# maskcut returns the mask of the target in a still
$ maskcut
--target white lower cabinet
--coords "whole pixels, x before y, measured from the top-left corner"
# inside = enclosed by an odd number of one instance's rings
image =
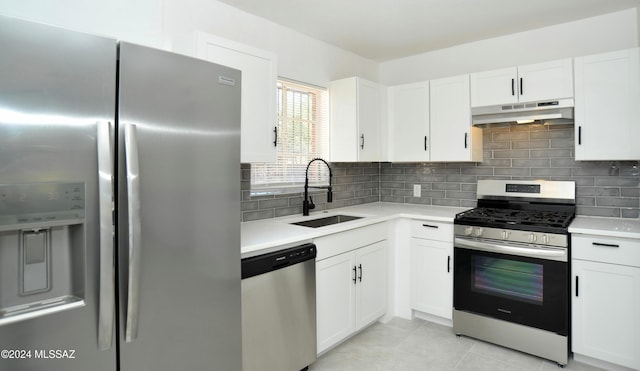
[[[370,324],[386,313],[386,284],[387,280],[386,267],[386,247],[387,241],[385,240],[359,249],[355,251],[356,275],[356,281],[354,285],[356,289],[355,312],[355,329],[356,331]]]
[[[451,223],[439,223],[419,221],[412,221],[411,253],[411,305],[412,309],[449,320],[452,320],[453,296],[453,231]]]
[[[354,275],[352,270],[355,266],[355,253],[345,253],[320,261],[316,263],[316,296],[317,318],[317,340],[318,354],[350,335],[355,330],[355,285],[352,281]]]
[[[447,319],[452,319],[453,295],[453,279],[452,270],[453,248],[451,243],[445,242],[411,238],[411,266],[412,282],[411,293],[413,309]]]
[[[584,235],[577,237],[573,235],[572,240],[572,349],[576,358],[583,356],[634,369],[640,369],[640,242],[634,240]]]
[[[387,302],[386,295],[387,275],[386,271],[387,249],[387,239],[316,261],[317,343],[317,353],[323,352],[379,318],[385,314]],[[323,243],[316,242],[319,254],[323,247]]]

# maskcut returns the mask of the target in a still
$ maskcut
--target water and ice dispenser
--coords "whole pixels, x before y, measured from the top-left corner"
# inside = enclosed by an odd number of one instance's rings
[[[33,183],[31,184],[0,184],[0,325],[11,323],[84,305],[85,291],[85,183]]]

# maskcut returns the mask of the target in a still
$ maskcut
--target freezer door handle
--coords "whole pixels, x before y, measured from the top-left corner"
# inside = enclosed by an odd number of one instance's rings
[[[128,243],[129,251],[128,286],[126,320],[125,337],[125,342],[130,342],[137,338],[138,330],[139,277],[140,270],[141,246],[140,194],[140,187],[138,153],[138,145],[135,125],[127,123],[124,125],[125,159],[128,196],[128,222],[129,234]]]
[[[97,146],[99,205],[100,240],[99,251],[100,256],[99,271],[99,297],[98,340],[99,350],[105,350],[110,349],[112,344],[115,313],[114,286],[114,259],[113,186],[113,158],[111,140],[111,122],[97,122]]]

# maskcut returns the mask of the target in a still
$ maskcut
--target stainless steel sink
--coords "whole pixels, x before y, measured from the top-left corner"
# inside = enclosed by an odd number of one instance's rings
[[[298,225],[307,227],[316,228],[336,224],[350,221],[355,220],[363,218],[358,216],[345,215],[341,215],[336,215],[320,218],[291,223],[290,224]]]

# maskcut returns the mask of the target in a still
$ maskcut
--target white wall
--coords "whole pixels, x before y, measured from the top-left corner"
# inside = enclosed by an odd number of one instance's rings
[[[76,0],[2,0],[0,4],[0,14],[38,21],[76,30],[108,36],[136,43],[165,49],[188,55],[195,56],[195,31],[199,30],[276,53],[278,57],[279,76],[326,87],[331,80],[357,75],[374,81],[378,81],[378,64],[374,62],[299,33],[214,0],[108,0],[98,1]]]
[[[563,24],[460,45],[427,53],[386,62],[380,64],[380,82],[389,85],[422,81],[430,79],[486,70],[591,54],[639,46],[640,33],[638,29],[639,9],[631,9],[623,11]]]
[[[167,0],[167,16],[166,23],[173,50],[190,55],[194,54],[195,47],[194,30],[196,29],[258,48],[275,52],[278,56],[278,74],[283,77],[326,87],[329,81],[355,75],[376,81],[378,77],[378,64],[374,62],[274,23],[241,11],[223,3],[211,0]]]
[[[189,55],[195,55],[195,31],[199,30],[273,52],[278,55],[279,75],[288,78],[325,87],[332,80],[356,75],[389,85],[419,81],[471,72],[589,54],[637,46],[640,39],[640,9],[632,9],[569,23],[456,46],[380,64],[314,39],[261,18],[249,14],[215,0],[105,0],[99,1],[77,0],[2,0],[0,4],[0,14],[35,20],[77,30],[105,35],[132,42],[166,49]]]
[[[163,7],[163,0],[111,0],[97,1],[75,0],[1,0],[0,5],[0,14],[26,19],[90,33],[112,37],[135,43],[157,47],[161,47],[163,43],[162,25]]]

